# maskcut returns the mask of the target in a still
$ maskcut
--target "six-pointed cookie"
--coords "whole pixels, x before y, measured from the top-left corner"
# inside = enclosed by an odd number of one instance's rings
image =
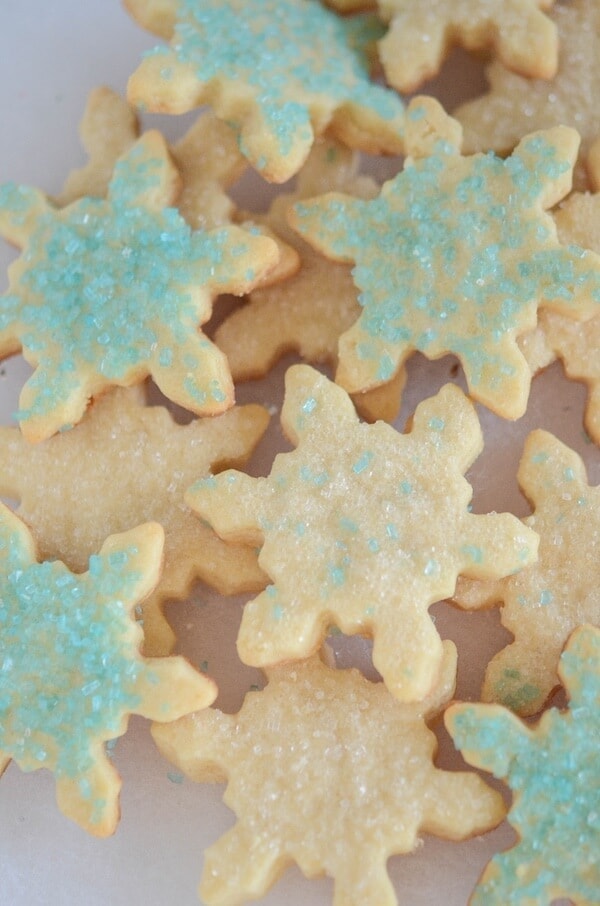
[[[362,200],[334,192],[293,206],[290,222],[309,243],[335,261],[354,262],[353,278],[361,293],[362,314],[353,326],[340,337],[336,381],[352,394],[385,383],[397,374],[410,354],[417,349],[432,360],[454,352],[463,365],[471,395],[507,419],[520,417],[525,411],[532,374],[516,340],[536,325],[538,308],[551,308],[579,320],[591,317],[600,306],[600,258],[593,253],[559,245],[553,220],[545,211],[568,192],[578,141],[573,130],[560,127],[526,137],[506,161],[491,155],[460,156],[457,126],[431,98],[413,100],[407,115],[407,148],[414,156],[396,178],[386,183],[375,200]]]
[[[397,698],[411,702],[427,694],[436,680],[443,644],[427,611],[430,605],[452,594],[458,575],[497,577],[511,573],[536,558],[537,536],[510,514],[472,515],[468,510],[472,490],[463,475],[481,450],[482,438],[474,408],[458,388],[450,384],[417,408],[410,433],[403,435],[383,422],[361,425],[348,394],[313,369],[304,365],[288,368],[282,422],[285,433],[298,449],[276,456],[269,477],[256,479],[231,470],[197,483],[187,494],[187,501],[225,540],[260,545],[259,563],[274,583],[245,607],[237,645],[242,661],[260,667],[308,656],[318,649],[331,622],[348,634],[361,633],[374,636],[373,662]]]
[[[98,554],[91,555],[87,572],[74,575],[61,561],[38,562],[31,534],[17,516],[0,503],[0,774],[13,759],[24,772],[47,768],[55,774],[58,806],[66,815],[92,833],[102,837],[112,833],[118,823],[120,778],[105,752],[105,743],[124,734],[130,714],[139,714],[158,721],[169,721],[211,704],[217,692],[213,682],[197,672],[182,658],[143,658],[138,651],[143,635],[132,611],[153,588],[160,573],[163,533],[158,523],[148,523],[125,533],[107,538]]]
[[[129,81],[128,96],[133,103],[155,112],[181,113],[206,102],[236,131],[242,152],[265,179],[281,183],[297,173],[307,156],[314,139],[328,129],[349,145],[366,151],[396,153],[402,151],[403,106],[397,94],[372,82],[369,77],[369,46],[383,31],[375,17],[368,15],[343,19],[315,0],[167,0],[159,4],[150,0],[127,0],[126,6],[138,21],[171,41],[170,48],[161,47],[146,58]]]
[[[23,254],[9,267],[9,292],[0,298],[0,357],[20,350],[36,370],[21,392],[19,419],[25,437],[36,442],[81,420],[89,400],[112,385],[129,386],[150,374],[167,397],[198,414],[217,414],[233,404],[233,386],[224,355],[200,332],[199,326],[210,317],[213,299],[218,293],[247,291],[278,261],[275,242],[230,225],[210,231],[193,231],[171,205],[176,196],[180,181],[159,132],[147,132],[117,163],[106,199],[87,197],[57,210],[39,190],[8,184],[0,188],[0,233],[23,248]]]
[[[294,861],[309,878],[326,873],[334,879],[334,904],[349,906],[393,906],[397,900],[385,866],[389,855],[413,851],[420,831],[459,840],[495,826],[505,814],[502,798],[472,773],[443,771],[433,766],[437,740],[424,722],[438,714],[453,693],[456,656],[453,644],[447,642],[439,684],[424,701],[409,705],[396,702],[381,683],[369,683],[357,670],[335,670],[324,665],[318,658],[267,670],[268,684],[262,691],[249,692],[237,716],[211,710],[185,718],[168,727],[153,726],[153,735],[163,753],[194,781],[228,780],[224,799],[237,816],[237,824],[206,852],[200,894],[205,904],[237,904],[264,894],[285,867]]]

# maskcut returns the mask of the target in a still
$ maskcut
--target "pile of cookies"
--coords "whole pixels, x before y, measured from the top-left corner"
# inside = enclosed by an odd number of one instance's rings
[[[402,901],[402,885],[391,881],[387,860],[414,852],[423,833],[458,842],[493,830],[506,818],[518,837],[486,863],[470,904],[600,903],[600,591],[600,497],[578,452],[541,424],[525,440],[515,478],[531,509],[522,517],[474,502],[472,481],[490,417],[500,458],[517,420],[530,417],[536,375],[559,359],[567,376],[586,385],[585,438],[595,460],[600,439],[600,152],[596,97],[600,12],[598,0],[435,0],[331,0],[126,0],[132,17],[163,40],[131,73],[126,98],[105,87],[91,92],[81,126],[88,163],[70,174],[58,196],[13,181],[0,183],[0,234],[18,249],[0,303],[0,357],[21,354],[33,370],[22,385],[14,424],[0,427],[0,492],[14,507],[0,504],[0,773],[13,761],[23,772],[50,769],[60,810],[91,835],[106,837],[118,829],[121,781],[111,752],[133,714],[151,719],[153,741],[183,781],[222,782],[236,823],[205,850],[199,898],[208,905],[240,903],[264,896],[288,865],[332,878],[334,903],[382,906]],[[209,586],[219,596],[243,596],[236,646],[239,662],[264,672],[234,715],[217,708],[213,659],[233,660],[223,645],[204,663],[172,652],[188,649],[175,614]],[[489,93],[448,113],[424,86],[456,44],[490,59]],[[457,648],[432,609],[451,600],[458,623],[471,611],[496,610],[507,632],[496,646],[482,635]],[[150,125],[152,113],[181,114],[207,105],[175,142]],[[361,169],[361,154],[393,157],[394,176],[383,182]],[[485,672],[472,701],[454,701],[458,671]],[[464,764],[434,764],[443,725]],[[235,204],[235,184],[250,171],[259,205]],[[283,398],[278,431],[256,382],[266,376],[274,398]],[[444,386],[430,387],[430,362],[440,363]],[[188,608],[195,632],[202,632],[202,607]]]

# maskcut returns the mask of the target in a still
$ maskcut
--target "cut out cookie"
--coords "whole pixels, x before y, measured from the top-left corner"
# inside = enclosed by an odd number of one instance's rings
[[[388,82],[402,92],[410,93],[439,71],[452,46],[458,44],[471,51],[490,49],[506,67],[525,76],[548,79],[555,75],[558,62],[558,39],[556,25],[541,11],[551,7],[554,0],[431,0],[378,0],[380,15],[389,26],[388,34],[379,42],[379,53]]]
[[[522,715],[531,715],[539,711],[558,682],[557,669],[560,653],[571,631],[583,622],[600,625],[600,488],[588,486],[584,465],[579,456],[546,431],[537,430],[528,436],[518,473],[519,485],[534,508],[534,513],[523,521],[540,537],[538,561],[516,575],[492,582],[481,582],[459,579],[454,600],[463,608],[487,607],[500,603],[502,624],[514,635],[514,641],[495,656],[487,668],[482,695],[484,701],[500,702]]]
[[[298,171],[309,152],[314,139],[328,129],[348,145],[374,153],[399,153],[402,149],[403,105],[396,94],[369,81],[369,47],[383,31],[376,18],[369,15],[343,19],[314,0],[187,0],[156,3],[151,0],[126,0],[128,10],[142,24],[171,41],[171,48],[158,48],[146,58],[128,82],[129,100],[154,112],[181,113],[208,102],[238,135],[241,150],[253,166],[269,181],[284,182]]]
[[[183,501],[184,492],[194,480],[226,466],[244,464],[266,428],[269,414],[257,405],[235,408],[217,418],[197,420],[183,426],[176,424],[165,408],[144,406],[141,391],[136,388],[109,392],[92,405],[85,420],[73,431],[61,433],[38,445],[28,444],[16,428],[0,427],[0,494],[20,500],[19,513],[33,530],[42,558],[62,560],[77,573],[86,569],[88,559],[108,535],[124,531],[146,521],[158,521],[165,530],[165,563],[159,583],[141,607],[145,653],[151,656],[171,652],[175,638],[161,610],[166,599],[184,599],[197,579],[205,581],[226,595],[261,590],[268,581],[258,566],[256,552],[242,545],[228,546],[191,513]]]
[[[457,387],[449,385],[417,408],[411,433],[402,435],[385,423],[360,424],[347,393],[308,366],[293,366],[286,374],[286,395],[281,417],[284,431],[298,449],[276,457],[269,477],[256,479],[232,470],[194,485],[187,494],[187,502],[227,540],[262,546],[258,562],[274,583],[245,607],[237,645],[242,660],[258,667],[309,656],[318,649],[332,622],[347,634],[363,633],[374,637],[373,662],[396,698],[409,701],[425,697],[436,680],[443,646],[427,610],[431,604],[452,594],[458,574],[483,577],[505,575],[536,559],[537,536],[510,514],[473,515],[467,510],[472,490],[462,475],[482,449],[481,432],[472,406]]]
[[[505,418],[520,418],[526,408],[532,374],[516,340],[536,325],[538,308],[550,308],[579,320],[591,317],[600,305],[600,258],[593,253],[559,245],[554,222],[546,210],[568,193],[578,141],[575,131],[560,127],[526,137],[506,162],[492,155],[460,156],[460,128],[433,99],[416,98],[407,113],[406,142],[410,155],[403,172],[384,185],[378,198],[366,201],[334,192],[292,207],[291,225],[319,251],[336,261],[355,262],[354,280],[361,293],[362,315],[340,339],[336,381],[352,394],[390,381],[415,349],[434,360],[448,353],[456,354],[464,367],[470,394]]]
[[[425,701],[408,706],[392,699],[383,684],[371,684],[356,670],[338,671],[325,666],[318,658],[268,670],[268,684],[262,691],[247,693],[241,712],[232,716],[213,710],[185,718],[168,727],[153,726],[153,734],[161,751],[194,781],[229,780],[224,799],[237,816],[237,824],[207,851],[200,894],[205,904],[237,904],[264,894],[286,866],[295,861],[308,878],[326,873],[334,878],[334,904],[352,906],[393,906],[397,900],[385,866],[388,856],[414,850],[421,830],[458,841],[496,826],[505,814],[502,798],[471,772],[450,773],[433,767],[437,741],[424,722],[438,714],[453,693],[456,653],[452,643],[447,643],[440,683]]]
[[[454,114],[464,127],[464,150],[469,153],[491,149],[503,154],[509,152],[527,133],[560,125],[575,127],[582,138],[581,161],[585,160],[591,144],[600,133],[600,107],[597,100],[600,95],[600,7],[595,0],[572,0],[567,3],[556,3],[550,15],[557,25],[559,36],[559,66],[556,76],[549,81],[527,79],[507,70],[499,63],[493,63],[486,72],[491,89],[485,96],[460,106]],[[582,162],[575,171],[575,184],[579,189],[586,185],[585,169]]]
[[[561,658],[559,673],[570,699],[570,707],[563,712],[553,709],[545,713],[535,726],[527,726],[499,705],[453,705],[446,711],[446,725],[468,763],[506,779],[515,796],[508,818],[520,838],[514,847],[495,856],[488,865],[470,901],[471,906],[504,906],[509,903],[521,906],[541,906],[565,898],[580,906],[596,906],[600,889],[600,820],[600,761],[598,757],[598,740],[600,736],[600,630],[584,625],[574,632]]]
[[[107,538],[99,553],[90,557],[88,572],[74,576],[60,561],[38,563],[32,537],[24,523],[0,503],[0,659],[0,774],[12,759],[26,772],[46,767],[55,775],[58,806],[64,814],[92,833],[102,837],[114,832],[119,816],[120,778],[105,752],[105,742],[125,734],[129,714],[139,714],[157,721],[169,721],[211,704],[217,693],[213,682],[197,672],[181,657],[149,659],[138,654],[143,632],[133,617],[133,608],[155,586],[160,570],[163,534],[159,524],[148,523],[126,533]]]
[[[539,322],[539,332],[548,352],[546,360],[539,363],[532,362],[527,352],[529,363],[543,366],[556,356],[560,357],[568,378],[582,381],[588,386],[589,394],[585,415],[585,427],[595,442],[600,445],[600,316],[596,316],[582,324],[553,312],[543,312]],[[575,244],[600,254],[600,193],[572,193],[554,214],[560,241],[564,244]],[[588,160],[588,170],[592,184],[600,185],[600,161],[592,154]]]
[[[0,298],[0,357],[21,350],[36,370],[21,392],[19,418],[22,431],[29,441],[39,441],[80,420],[89,400],[112,385],[129,386],[150,374],[167,397],[198,414],[217,414],[233,404],[233,387],[225,357],[198,329],[211,315],[212,299],[220,292],[246,293],[278,260],[274,241],[231,226],[193,233],[172,205],[180,183],[160,133],[148,132],[117,163],[106,200],[87,197],[57,210],[39,190],[8,184],[0,189],[0,233],[23,248],[23,253],[9,268],[9,292]]]
[[[331,139],[316,143],[298,177],[296,191],[275,198],[267,215],[262,218],[252,215],[257,222],[270,228],[297,252],[301,263],[300,270],[292,277],[268,288],[258,288],[250,294],[248,304],[236,310],[215,332],[215,342],[227,357],[234,381],[263,377],[280,357],[293,350],[310,363],[336,362],[339,336],[355,322],[361,313],[349,265],[331,263],[318,254],[287,226],[286,211],[293,202],[327,190],[337,189],[364,198],[373,198],[377,192],[377,184],[370,178],[358,175],[358,157]],[[403,370],[388,387],[357,395],[354,401],[361,413],[370,420],[381,418],[392,420],[398,413],[400,395],[406,380]]]

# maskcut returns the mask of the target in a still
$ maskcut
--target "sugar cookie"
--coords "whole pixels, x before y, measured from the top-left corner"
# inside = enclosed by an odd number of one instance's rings
[[[458,356],[465,371],[470,394],[505,418],[518,418],[525,412],[532,374],[516,340],[535,326],[538,308],[551,308],[579,320],[591,317],[600,305],[600,256],[559,245],[553,220],[545,211],[568,193],[578,141],[575,131],[561,127],[526,137],[506,162],[492,155],[460,156],[458,127],[433,99],[417,98],[411,103],[407,116],[406,145],[412,156],[402,173],[384,185],[378,198],[366,201],[334,192],[293,206],[290,222],[310,244],[335,261],[355,262],[354,280],[361,293],[362,314],[352,327],[341,336],[336,381],[352,394],[390,381],[415,349],[434,360],[450,352]]]
[[[164,407],[145,407],[139,388],[110,391],[91,406],[86,418],[75,430],[61,433],[36,446],[26,442],[18,429],[0,425],[0,493],[20,501],[19,512],[33,531],[42,558],[63,560],[69,568],[79,573],[86,568],[88,559],[108,535],[124,531],[146,521],[160,522],[165,532],[164,568],[157,586],[140,608],[144,631],[144,652],[149,655],[166,654],[173,648],[174,636],[162,613],[164,601],[184,599],[195,581],[204,580],[224,594],[260,591],[268,581],[258,566],[256,552],[242,545],[228,546],[186,508],[182,498],[187,487],[195,480],[227,466],[244,464],[269,423],[267,411],[256,405],[234,408],[216,418],[196,420],[184,426],[177,425]]]
[[[514,792],[514,801],[507,818],[518,834],[518,842],[510,849],[495,856],[488,865],[470,901],[470,906],[506,906],[509,902],[523,906],[541,906],[565,898],[580,906],[597,906],[600,887],[600,774],[598,752],[600,733],[600,629],[582,626],[573,633],[560,661],[559,674],[570,699],[569,708],[562,712],[552,708],[531,728],[500,706],[463,704],[451,706],[445,715],[446,725],[467,762],[506,780]]]
[[[147,56],[129,81],[128,96],[131,102],[154,112],[182,113],[206,102],[235,130],[243,153],[266,180],[282,183],[295,174],[305,160],[315,137],[329,130],[350,146],[374,153],[399,153],[402,149],[403,106],[397,94],[369,80],[369,47],[383,31],[374,15],[342,18],[314,0],[207,0],[164,0],[158,5],[152,0],[126,0],[126,6],[137,21],[171,41],[171,48],[160,47]]]
[[[491,50],[507,68],[526,76],[549,79],[555,76],[558,62],[558,41],[556,25],[542,11],[551,7],[553,0],[432,0],[378,0],[379,13],[390,28],[379,44],[380,57],[388,82],[400,91],[408,93],[415,91],[422,82],[436,74],[453,45],[458,44],[469,50]]]
[[[39,441],[79,421],[90,399],[112,385],[128,386],[151,374],[163,393],[175,402],[199,414],[217,414],[233,404],[233,387],[225,358],[198,329],[210,316],[213,297],[224,292],[245,293],[277,262],[277,246],[270,239],[230,226],[194,233],[171,205],[176,196],[180,180],[169,158],[165,142],[157,132],[147,132],[118,162],[105,199],[87,197],[57,210],[39,190],[8,184],[0,188],[0,233],[23,248],[23,254],[9,267],[9,292],[0,298],[0,357],[20,350],[36,370],[21,392],[19,421],[27,440]]]
[[[0,659],[0,774],[12,758],[24,772],[45,768],[55,773],[58,806],[66,815],[92,833],[102,837],[112,833],[118,823],[120,779],[105,752],[105,742],[125,734],[129,714],[139,714],[157,721],[169,721],[211,704],[217,693],[213,682],[195,671],[183,657],[148,659],[138,654],[142,633],[132,614],[135,606],[155,585],[160,571],[163,533],[159,525],[151,522],[125,533],[107,538],[98,554],[91,556],[87,573],[74,575],[59,561],[38,563],[31,534],[18,517],[0,503]]]
[[[227,540],[260,545],[259,563],[274,583],[245,607],[237,647],[242,660],[254,666],[267,666],[315,653],[332,622],[347,634],[363,633],[374,637],[373,661],[393,694],[403,701],[415,700],[429,693],[439,670],[442,642],[426,609],[452,593],[458,574],[493,577],[510,573],[536,558],[537,536],[510,514],[472,515],[467,509],[472,490],[462,475],[482,449],[481,431],[472,406],[457,387],[448,385],[416,409],[412,431],[404,436],[385,423],[360,424],[347,393],[308,366],[292,366],[286,374],[286,395],[281,417],[284,431],[298,449],[276,457],[269,477],[256,479],[232,470],[198,483],[187,494],[187,502]]]
[[[285,867],[294,861],[309,878],[326,873],[334,879],[334,904],[352,906],[393,906],[397,900],[385,866],[389,855],[410,852],[416,847],[420,830],[459,841],[497,825],[505,814],[502,798],[472,773],[443,771],[433,766],[437,740],[424,722],[438,714],[453,692],[456,654],[453,643],[446,643],[441,682],[425,701],[410,705],[395,702],[381,683],[371,684],[356,670],[334,670],[317,659],[268,670],[268,684],[261,692],[249,692],[237,716],[211,710],[185,718],[170,726],[153,726],[153,735],[163,753],[194,781],[229,780],[224,799],[236,814],[237,824],[206,852],[200,895],[206,905],[237,904],[264,894]]]

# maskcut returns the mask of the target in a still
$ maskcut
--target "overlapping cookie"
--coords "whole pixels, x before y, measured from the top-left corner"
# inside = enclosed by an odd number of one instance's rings
[[[460,128],[433,99],[419,98],[412,101],[407,115],[406,142],[410,155],[403,172],[384,185],[378,198],[366,201],[334,192],[293,206],[291,224],[313,246],[335,261],[354,262],[353,278],[361,293],[362,315],[340,338],[336,381],[352,394],[389,382],[415,349],[433,360],[453,352],[462,363],[471,395],[505,418],[518,418],[525,412],[532,372],[516,341],[535,326],[538,308],[555,310],[580,320],[592,317],[600,304],[600,258],[593,253],[559,245],[553,220],[546,211],[568,192],[579,140],[573,130],[561,127],[527,136],[506,161],[491,155],[460,156]]]
[[[206,102],[236,131],[242,152],[266,180],[282,183],[296,173],[306,158],[314,139],[328,129],[348,145],[374,153],[399,153],[402,149],[403,106],[397,94],[369,80],[369,48],[383,30],[374,15],[342,18],[315,0],[210,0],[200,3],[196,0],[127,0],[126,7],[140,23],[172,43],[169,48],[160,47],[147,56],[129,81],[128,96],[132,103],[154,112],[182,113]]]
[[[451,47],[456,43],[471,51],[491,49],[500,61],[510,69],[525,76],[549,80],[555,75],[558,61],[558,41],[556,25],[541,11],[551,8],[553,0],[452,0],[430,0],[426,4],[419,0],[378,0],[378,9],[384,21],[389,24],[389,31],[379,43],[379,53],[388,82],[400,91],[410,93],[438,72]]]
[[[560,661],[559,674],[570,699],[569,708],[563,712],[553,709],[547,711],[535,726],[527,726],[499,705],[458,704],[446,710],[445,720],[453,739],[469,763],[506,780],[513,791],[514,799],[508,817],[519,838],[512,848],[495,856],[488,865],[470,901],[470,906],[504,906],[509,903],[521,906],[542,906],[563,898],[579,906],[597,906],[600,888],[600,773],[597,742],[600,737],[600,629],[583,625],[573,633]]]
[[[27,440],[39,441],[79,421],[91,399],[112,385],[129,386],[151,375],[166,397],[198,414],[218,414],[233,405],[233,386],[224,355],[200,332],[199,326],[210,317],[212,300],[219,292],[245,293],[277,263],[277,247],[273,241],[230,225],[209,231],[192,231],[172,205],[179,188],[179,177],[169,157],[164,140],[157,132],[148,132],[118,161],[105,199],[87,197],[59,210],[38,190],[9,183],[0,189],[0,233],[24,249],[22,255],[9,267],[9,292],[0,298],[0,357],[19,351],[36,369],[22,390],[18,419]]]
[[[532,368],[543,367],[556,356],[560,358],[568,377],[585,383],[590,391],[585,413],[585,428],[596,443],[600,444],[600,318],[596,316],[581,325],[554,312],[545,312],[540,315],[537,343],[545,348],[545,355],[534,357],[528,348],[525,353]],[[554,214],[559,237],[563,244],[575,244],[600,254],[600,193],[572,193]],[[600,187],[600,160],[592,153],[588,159],[588,171],[592,184]]]
[[[129,714],[139,714],[157,721],[169,721],[210,705],[217,693],[213,682],[197,672],[181,657],[149,659],[138,654],[142,635],[132,610],[153,588],[160,573],[163,533],[158,523],[148,523],[123,534],[111,536],[90,559],[87,572],[74,575],[59,561],[38,563],[31,534],[15,514],[0,503],[0,708],[0,774],[12,759],[26,772],[46,767],[55,774],[58,805],[64,814],[92,833],[102,837],[112,833],[118,823],[120,778],[105,752],[105,743],[125,733]]]
[[[584,466],[579,456],[546,431],[537,430],[528,436],[518,474],[519,484],[535,511],[523,521],[540,536],[539,560],[513,576],[491,582],[481,582],[459,579],[454,600],[463,608],[478,608],[501,604],[501,622],[514,635],[514,641],[495,655],[487,668],[482,695],[484,701],[500,702],[523,716],[538,713],[558,682],[557,669],[560,653],[571,631],[583,622],[600,625],[600,488],[588,486]]]
[[[464,150],[469,153],[491,149],[503,154],[509,152],[529,132],[565,124],[577,129],[582,139],[580,163],[575,172],[575,184],[579,189],[587,185],[584,162],[591,144],[600,133],[600,113],[597,100],[600,95],[600,8],[596,0],[571,0],[567,3],[557,2],[550,14],[557,27],[559,36],[559,63],[556,76],[549,80],[532,80],[509,71],[499,62],[493,62],[485,74],[491,87],[487,94],[457,108],[455,115],[464,127]]]
[[[157,586],[142,605],[139,617],[144,627],[144,652],[149,655],[166,654],[173,648],[174,635],[161,610],[165,601],[185,598],[195,581],[204,580],[226,595],[259,590],[267,584],[254,551],[242,545],[227,546],[185,506],[183,498],[186,488],[199,478],[225,467],[245,462],[260,439],[268,423],[268,412],[256,405],[235,408],[218,417],[177,425],[167,410],[159,406],[145,407],[141,388],[109,392],[92,405],[84,421],[75,430],[58,434],[39,445],[28,444],[17,428],[0,427],[0,494],[20,501],[19,513],[33,530],[42,558],[63,560],[75,573],[85,570],[89,558],[107,536],[149,521],[160,522],[165,532],[164,568]]]
[[[278,195],[264,217],[252,216],[258,223],[269,227],[297,252],[301,262],[300,270],[292,277],[267,288],[260,287],[250,293],[248,304],[237,309],[214,333],[215,342],[227,357],[234,381],[264,376],[283,354],[294,350],[310,363],[336,363],[338,339],[359,317],[360,309],[349,266],[326,261],[287,226],[286,211],[293,202],[327,190],[347,191],[358,197],[371,198],[377,194],[377,184],[370,178],[358,175],[358,156],[331,139],[325,139],[316,143],[299,175],[294,193]],[[385,387],[357,395],[354,400],[362,415],[370,420],[381,418],[391,421],[397,414],[405,376],[402,370],[395,380]]]
[[[419,700],[429,692],[439,671],[442,643],[427,610],[431,604],[452,594],[458,575],[497,577],[514,572],[536,558],[537,536],[510,514],[473,515],[467,510],[472,490],[462,475],[482,449],[482,437],[473,407],[457,387],[449,385],[417,408],[411,433],[402,435],[384,422],[361,425],[347,393],[308,366],[292,366],[286,374],[286,395],[281,418],[284,431],[298,449],[276,456],[269,477],[256,479],[231,470],[198,483],[189,490],[186,500],[226,540],[261,546],[258,562],[274,583],[245,606],[237,646],[242,660],[254,666],[267,666],[308,656],[318,650],[331,622],[347,634],[361,633],[374,637],[373,662],[393,694],[403,701]]]
[[[371,684],[356,670],[335,670],[324,665],[318,658],[267,670],[268,684],[263,690],[248,693],[237,716],[211,709],[164,727],[155,725],[152,732],[161,751],[194,781],[228,780],[224,800],[236,814],[237,824],[206,852],[200,894],[205,904],[237,904],[264,894],[285,867],[294,861],[309,878],[326,873],[334,879],[334,904],[349,906],[393,906],[397,900],[385,866],[390,854],[412,852],[422,831],[459,841],[497,825],[505,814],[502,798],[472,773],[443,771],[433,766],[437,743],[425,722],[437,715],[453,693],[456,662],[455,647],[447,641],[439,684],[424,701],[410,705],[395,702],[381,683]]]

